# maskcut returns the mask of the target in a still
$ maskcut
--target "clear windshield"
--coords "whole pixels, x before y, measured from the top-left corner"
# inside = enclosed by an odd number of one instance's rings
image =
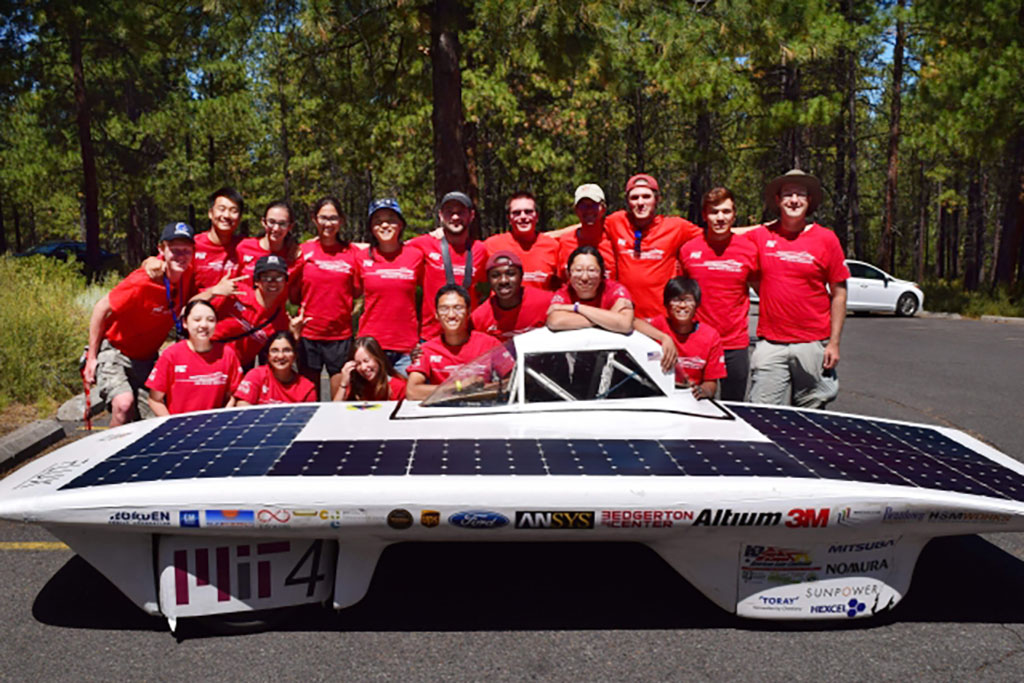
[[[504,345],[495,347],[479,357],[465,364],[459,368],[420,404],[425,407],[436,406],[451,407],[503,405],[509,403],[516,362],[516,354],[513,341],[508,341]]]

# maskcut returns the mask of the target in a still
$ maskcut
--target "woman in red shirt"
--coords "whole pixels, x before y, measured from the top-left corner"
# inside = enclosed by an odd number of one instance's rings
[[[301,266],[299,255],[299,246],[292,230],[294,223],[293,211],[288,203],[283,201],[275,201],[267,206],[261,222],[265,231],[263,236],[246,238],[239,242],[236,251],[238,262],[234,275],[252,277],[256,262],[262,257],[273,254],[287,261],[289,281],[295,284],[297,271]]]
[[[158,359],[146,383],[149,390],[148,403],[157,417],[225,407],[242,378],[241,367],[237,356],[231,346],[211,341],[218,317],[212,305],[205,300],[193,300],[185,308],[183,316],[187,338],[165,349]]]
[[[422,250],[405,245],[402,240],[405,221],[397,200],[390,198],[382,198],[369,203],[368,220],[371,245],[359,260],[359,276],[364,295],[364,310],[359,322],[359,336],[375,338],[396,371],[404,374],[411,361],[410,353],[419,341],[419,322],[417,317],[416,294],[417,285],[422,284],[424,255]]]
[[[337,392],[341,369],[348,356],[352,337],[354,302],[359,293],[357,266],[362,252],[339,234],[346,221],[339,200],[326,196],[315,203],[312,210],[312,220],[317,230],[317,236],[301,244],[301,268],[297,283],[291,288],[291,292],[300,291],[303,314],[309,319],[299,340],[301,364],[307,377],[319,388],[319,379],[322,369],[326,368],[330,378],[330,396]]]
[[[548,311],[547,326],[553,330],[578,329],[588,327],[600,327],[614,332],[627,333],[632,330],[634,314],[632,299],[628,290],[620,283],[606,278],[604,259],[597,248],[589,245],[576,248],[569,257],[567,264],[569,282],[555,293]]]
[[[341,373],[341,384],[333,400],[383,401],[387,400],[396,401],[405,398],[406,381],[391,365],[380,345],[374,338],[364,336],[356,339],[353,344],[350,359],[344,366]]]
[[[235,405],[242,406],[268,404],[312,402],[316,401],[317,393],[313,382],[297,372],[295,367],[297,348],[294,336],[288,331],[279,331],[270,338],[268,345],[261,354],[261,365],[247,372],[234,394]]]

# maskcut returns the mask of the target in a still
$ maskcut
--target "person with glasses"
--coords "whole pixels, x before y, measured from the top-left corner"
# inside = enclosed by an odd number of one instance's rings
[[[474,359],[495,346],[500,346],[500,342],[492,336],[470,329],[470,294],[460,285],[446,284],[436,292],[434,304],[435,316],[441,330],[440,334],[422,343],[420,356],[409,368],[409,378],[405,395],[411,400],[421,400],[425,398],[460,366]]]
[[[570,255],[567,265],[569,282],[554,294],[547,315],[547,326],[554,331],[590,327],[600,327],[614,332],[627,333],[633,329],[634,307],[630,292],[623,284],[606,278],[604,260],[597,248],[589,245],[579,247]]]
[[[159,417],[224,407],[232,401],[232,395],[242,379],[242,373],[238,358],[231,347],[211,340],[217,324],[217,315],[212,305],[206,300],[192,300],[183,312],[186,338],[170,346],[161,354],[147,380],[146,385],[149,390],[148,403],[154,414]]]
[[[696,318],[700,323],[709,325],[720,333],[724,349],[727,374],[719,383],[721,400],[744,401],[749,373],[749,331],[748,327],[749,297],[749,286],[758,272],[757,249],[748,238],[733,234],[736,212],[733,194],[725,187],[716,187],[703,196],[702,209],[706,227],[702,236],[692,239],[680,248],[679,259],[683,275],[695,279],[704,295],[704,303],[697,309]]]
[[[821,409],[837,396],[839,387],[835,369],[839,361],[840,339],[846,315],[848,269],[841,244],[833,231],[807,219],[821,203],[822,191],[819,179],[798,169],[794,169],[768,183],[764,191],[765,206],[778,213],[779,219],[745,234],[756,247],[761,276],[759,291],[760,297],[757,333],[759,339],[751,356],[750,402],[789,405]]]
[[[680,247],[691,239],[701,234],[700,227],[678,216],[666,216],[656,213],[661,196],[658,182],[649,174],[638,174],[631,177],[625,185],[627,209],[609,214],[605,220],[605,229],[615,249],[618,280],[628,288],[634,299],[637,316],[647,320],[662,313],[659,293],[670,278],[676,275],[677,255]]]
[[[306,376],[319,388],[321,371],[326,367],[330,380],[330,396],[337,392],[342,367],[346,361],[353,333],[353,310],[359,287],[357,269],[361,251],[342,236],[341,230],[346,222],[339,199],[325,196],[313,204],[311,219],[317,231],[316,237],[300,244],[300,259],[302,266],[295,274],[296,281],[290,290],[298,290],[301,304],[309,321],[303,330],[300,340],[300,355]]]
[[[477,286],[486,280],[485,266],[487,259],[487,251],[483,243],[473,237],[472,230],[476,215],[473,202],[465,193],[455,191],[445,194],[439,205],[437,215],[442,232],[440,237],[430,234],[421,235],[409,241],[409,246],[420,250],[424,256],[424,272],[422,282],[421,328],[419,337],[425,341],[441,333],[441,328],[434,307],[437,293],[443,285],[459,284],[470,296],[471,308],[475,308],[479,301]]]
[[[212,301],[219,320],[212,340],[231,345],[239,359],[243,368],[247,370],[252,367],[257,357],[275,333],[284,330],[290,330],[296,339],[300,336],[304,326],[309,321],[301,307],[296,317],[289,316],[285,308],[288,286],[288,269],[285,259],[272,254],[259,258],[254,267],[252,285],[239,281],[235,293],[228,295],[221,295],[212,290],[207,290],[196,295],[193,299]]]
[[[241,406],[271,404],[313,402],[317,400],[317,391],[314,383],[297,371],[298,346],[294,337],[290,331],[285,330],[274,333],[270,338],[269,344],[260,355],[261,364],[246,373],[234,393],[234,405]]]
[[[488,280],[492,294],[490,298],[472,312],[471,317],[473,328],[490,335],[504,342],[521,333],[544,325],[553,293],[536,287],[523,287],[524,269],[518,254],[512,251],[500,250],[491,255],[486,266]]]
[[[689,387],[696,399],[713,398],[717,390],[717,381],[727,376],[722,341],[718,332],[712,326],[697,321],[696,315],[701,303],[701,287],[694,279],[676,276],[668,281],[663,290],[664,314],[656,317],[649,322],[638,318],[632,322],[636,330],[662,344],[661,368],[665,373],[674,372],[676,386]]]
[[[403,375],[411,362],[411,352],[419,342],[419,324],[416,307],[416,290],[424,275],[424,253],[412,245],[403,243],[402,236],[406,223],[398,201],[393,198],[381,198],[372,201],[368,208],[368,225],[370,236],[370,244],[357,261],[359,279],[364,295],[364,308],[359,321],[358,337],[370,337],[376,340],[394,369]]]
[[[569,280],[565,268],[569,255],[579,246],[588,245],[597,247],[601,254],[605,264],[607,277],[613,280],[617,279],[614,248],[605,231],[605,220],[607,205],[603,189],[595,183],[587,183],[577,187],[574,194],[574,210],[580,223],[558,231],[559,253],[558,259],[559,267],[559,276],[563,282]]]
[[[297,272],[302,266],[298,242],[293,233],[294,218],[292,208],[286,201],[275,201],[267,206],[261,221],[264,231],[264,236],[243,239],[237,247],[238,261],[234,276],[252,277],[256,262],[264,256],[273,255],[280,257],[288,265],[290,282],[296,283],[296,288],[292,293],[293,299],[297,304],[299,293],[297,287]]]
[[[192,228],[183,221],[164,226],[158,247],[161,264],[160,274],[156,277],[150,276],[144,264],[136,269],[97,302],[93,308],[89,324],[89,341],[82,379],[89,384],[96,383],[98,393],[111,413],[110,426],[119,426],[137,417],[151,417],[145,384],[162,345],[171,330],[181,326],[179,314],[194,293],[194,282],[189,276],[194,254],[194,234]]]
[[[507,232],[492,235],[484,243],[489,256],[501,251],[516,253],[522,265],[522,284],[529,287],[552,291],[558,288],[558,242],[546,234],[538,232],[537,227],[540,218],[535,196],[528,192],[522,191],[514,194],[506,201],[506,211],[511,229]]]

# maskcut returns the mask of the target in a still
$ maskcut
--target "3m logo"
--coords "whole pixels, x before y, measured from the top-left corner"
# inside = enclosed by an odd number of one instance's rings
[[[830,513],[830,509],[826,508],[818,509],[811,508],[807,509],[792,509],[787,514],[788,518],[784,525],[791,528],[827,527]]]

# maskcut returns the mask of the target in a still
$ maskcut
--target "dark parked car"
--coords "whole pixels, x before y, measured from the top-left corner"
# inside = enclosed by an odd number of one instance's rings
[[[75,257],[82,265],[86,264],[86,243],[81,241],[61,240],[52,240],[32,247],[15,255],[20,257],[38,255],[54,258],[65,261],[70,257]],[[121,259],[118,255],[100,248],[101,271],[120,268]]]

